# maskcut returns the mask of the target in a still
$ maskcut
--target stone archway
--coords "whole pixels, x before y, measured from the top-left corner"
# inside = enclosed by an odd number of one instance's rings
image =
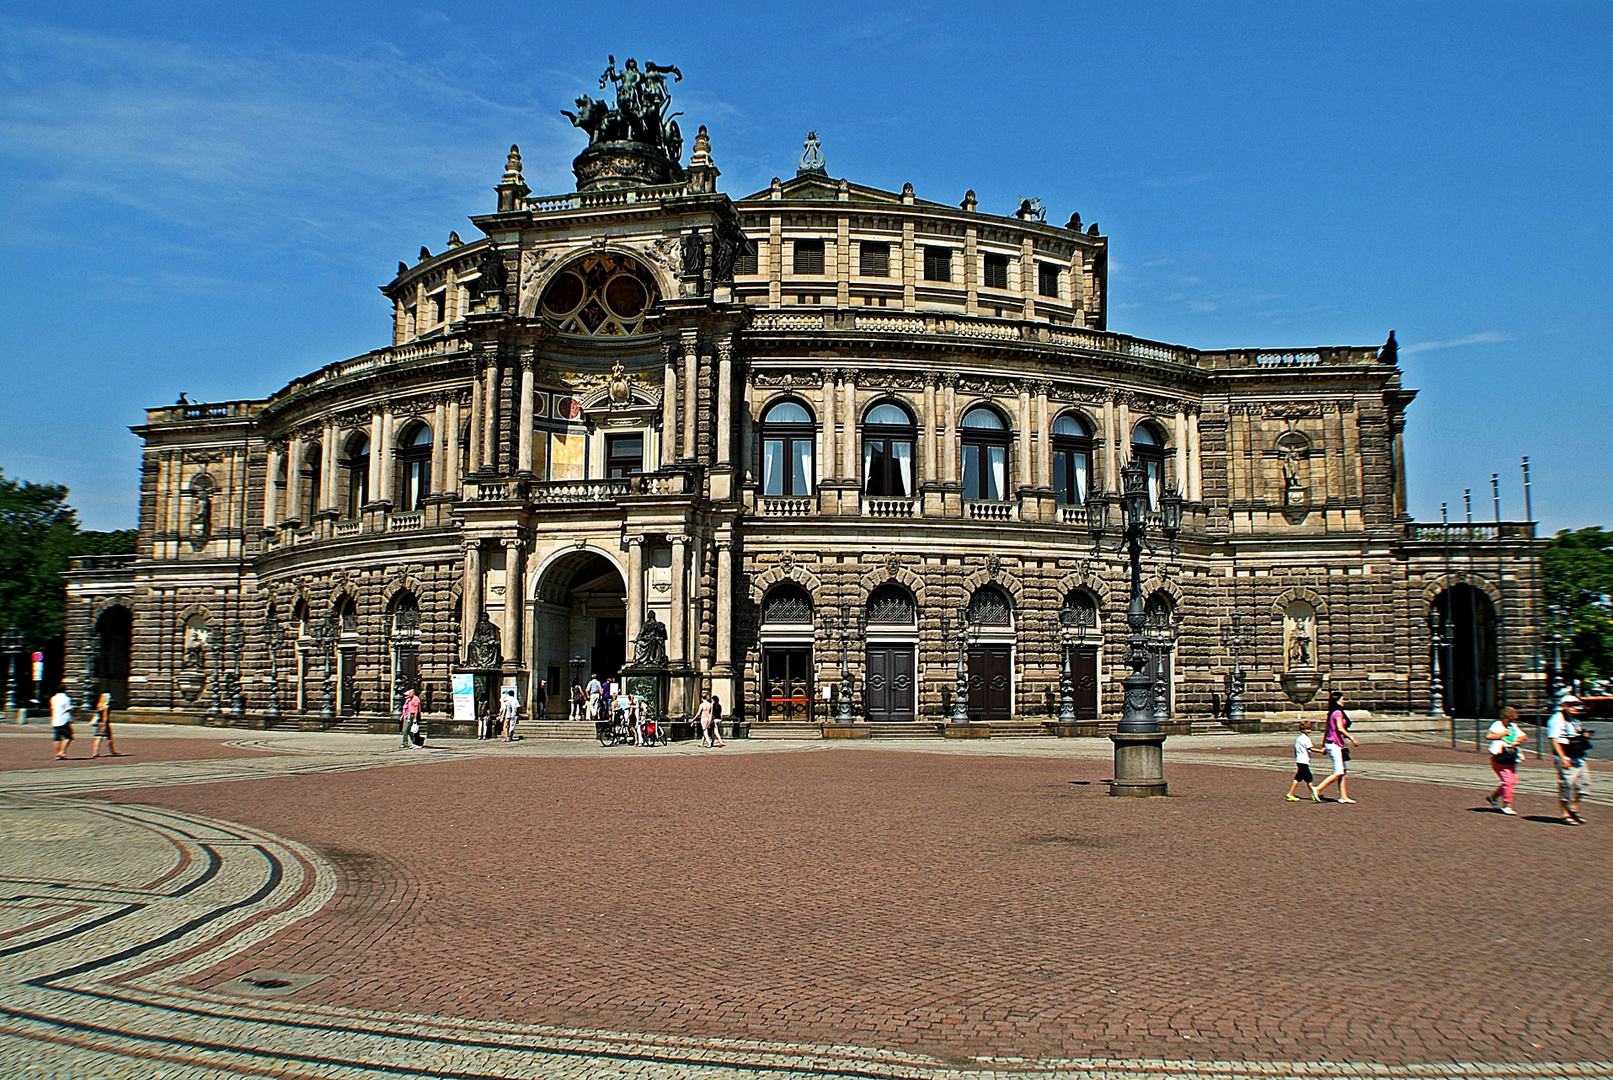
[[[544,679],[548,685],[548,717],[562,718],[573,680],[586,684],[592,676],[615,679],[630,653],[626,635],[626,581],[616,563],[598,552],[586,549],[569,551],[547,562],[541,569],[534,592],[530,615],[530,668],[533,680]]]
[[[1447,586],[1433,597],[1428,612],[1429,626],[1440,633],[1445,643],[1439,658],[1444,708],[1447,715],[1462,718],[1497,717],[1497,624],[1495,603],[1486,591],[1467,581]]]
[[[114,604],[106,608],[95,621],[93,633],[93,669],[90,674],[96,693],[108,693],[111,697],[111,708],[115,710],[127,709],[133,630],[133,615],[130,608],[121,604]],[[91,706],[95,704],[93,700],[86,703]]]

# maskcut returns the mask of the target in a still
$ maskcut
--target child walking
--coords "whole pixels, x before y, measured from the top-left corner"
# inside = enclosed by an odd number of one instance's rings
[[[1302,783],[1308,788],[1315,783],[1310,766],[1310,755],[1314,745],[1310,737],[1311,725],[1309,721],[1301,721],[1299,732],[1294,744],[1294,752],[1296,764],[1296,772],[1286,797],[1287,801],[1295,802],[1304,801],[1296,794]]]

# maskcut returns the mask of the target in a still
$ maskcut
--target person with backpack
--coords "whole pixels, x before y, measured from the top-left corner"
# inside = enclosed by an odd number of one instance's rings
[[[1504,815],[1515,816],[1516,812],[1512,807],[1513,795],[1517,779],[1517,767],[1523,753],[1524,732],[1517,726],[1518,710],[1509,706],[1502,710],[1501,718],[1490,725],[1487,734],[1491,766],[1501,782],[1485,799],[1490,805]]]
[[[1580,799],[1591,787],[1590,771],[1586,759],[1591,743],[1581,724],[1582,701],[1570,693],[1561,699],[1557,709],[1548,721],[1547,736],[1558,772],[1558,797],[1563,825],[1581,826],[1585,823],[1579,812]]]

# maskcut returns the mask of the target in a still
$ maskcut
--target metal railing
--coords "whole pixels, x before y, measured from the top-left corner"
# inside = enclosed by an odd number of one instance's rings
[[[1507,522],[1485,523],[1454,522],[1450,523],[1408,523],[1404,529],[1407,540],[1459,543],[1482,541],[1533,539],[1536,535],[1535,522]]]

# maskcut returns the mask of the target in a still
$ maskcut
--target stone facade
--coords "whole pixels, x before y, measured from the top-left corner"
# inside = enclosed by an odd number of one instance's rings
[[[993,720],[1044,721],[1058,710],[1061,609],[1088,604],[1097,617],[1071,644],[1084,714],[1100,725],[1117,716],[1129,582],[1113,524],[1095,547],[1088,513],[1134,455],[1149,464],[1153,496],[1175,489],[1186,500],[1182,536],[1144,557],[1159,670],[1169,684],[1159,709],[1181,719],[1222,712],[1235,651],[1251,717],[1295,715],[1294,686],[1343,689],[1355,707],[1380,714],[1430,711],[1430,619],[1452,640],[1441,661],[1448,707],[1485,712],[1540,704],[1538,551],[1531,523],[1425,525],[1407,516],[1402,433],[1414,391],[1403,389],[1392,337],[1384,347],[1203,351],[1109,332],[1105,238],[1095,228],[1049,226],[1030,202],[1012,217],[980,212],[971,193],[956,207],[834,179],[816,167],[738,201],[720,193],[705,129],[673,182],[531,197],[512,147],[494,213],[470,219],[483,237],[422,256],[382,288],[394,310],[393,344],[301,377],[267,398],[148,411],[136,556],[82,561],[70,575],[69,677],[107,684],[130,709],[381,723],[406,683],[418,682],[430,714],[446,715],[449,677],[484,611],[499,631],[505,679],[527,699],[538,678],[560,683],[549,714],[563,716],[564,684],[617,670],[649,611],[667,625],[672,712],[686,715],[706,688],[755,723],[829,720],[844,658],[857,718],[946,720],[958,675],[960,607],[979,606],[964,635],[971,714]]]

